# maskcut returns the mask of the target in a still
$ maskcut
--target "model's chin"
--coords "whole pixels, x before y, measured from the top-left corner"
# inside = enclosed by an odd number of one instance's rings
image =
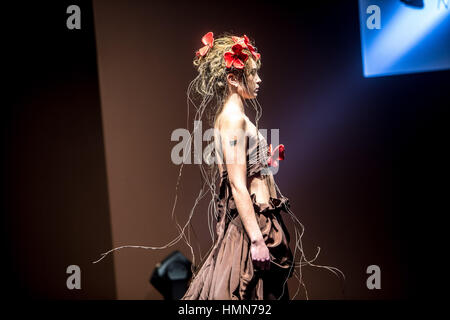
[[[252,94],[249,94],[244,98],[248,100],[255,99],[257,96],[257,92],[253,92]]]

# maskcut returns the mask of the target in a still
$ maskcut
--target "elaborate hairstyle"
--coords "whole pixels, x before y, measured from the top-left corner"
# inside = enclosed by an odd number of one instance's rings
[[[258,70],[261,66],[260,54],[256,52],[256,49],[247,36],[239,37],[227,33],[214,40],[212,31],[203,36],[202,41],[205,45],[197,51],[193,63],[198,72],[197,77],[190,84],[188,90],[188,107],[190,102],[194,105],[196,105],[195,101],[199,101],[199,109],[205,107],[210,125],[214,123],[215,118],[221,111],[228,93],[227,75],[231,73],[235,75],[247,86],[246,78],[250,73],[250,59],[254,59]]]
[[[228,93],[228,87],[227,74],[232,73],[247,87],[247,77],[250,73],[250,58],[256,62],[257,69],[261,68],[261,56],[254,45],[246,35],[240,37],[226,33],[214,40],[213,32],[209,32],[202,37],[203,47],[197,50],[193,63],[198,72],[197,76],[189,83],[187,90],[187,111],[188,117],[187,124],[189,128],[189,117],[191,104],[195,108],[194,126],[188,141],[188,151],[185,157],[190,156],[190,147],[192,143],[192,138],[201,128],[195,124],[200,123],[206,113],[209,124],[213,126],[225,103]],[[191,251],[193,272],[195,277],[196,262],[194,251],[190,242],[191,219],[198,203],[209,192],[211,196],[208,208],[208,224],[211,238],[214,243],[214,223],[218,217],[218,210],[217,205],[218,193],[216,189],[220,176],[219,170],[215,161],[208,163],[201,162],[199,166],[202,177],[202,187],[189,214],[188,221],[182,226],[178,223],[175,211],[178,195],[178,188],[185,161],[182,161],[177,178],[174,203],[172,210],[172,218],[180,232],[177,237],[165,245],[158,247],[135,245],[125,245],[110,250],[102,254],[100,259],[93,263],[98,262],[111,252],[124,248],[137,248],[159,250],[167,248],[175,244],[183,238]],[[301,267],[307,265],[327,269],[337,276],[339,274],[345,279],[344,274],[338,269],[334,267],[318,265],[313,263],[317,258],[320,252],[320,246],[313,259],[308,260],[304,253],[301,239],[304,232],[304,227],[290,208],[286,207],[287,212],[293,223],[295,230],[295,249],[293,253],[293,260],[291,268],[294,268],[293,273],[299,282],[298,289],[292,299],[296,296],[301,286],[303,286],[307,300],[308,294],[302,275]],[[255,122],[256,130],[260,130],[258,123],[261,116],[262,109],[258,101],[255,97],[254,99],[243,100],[245,106],[251,107],[256,111]],[[275,190],[280,196],[284,197],[275,182]],[[297,262],[295,258],[297,250],[301,253]],[[283,295],[285,286],[283,284],[283,292],[279,298]],[[187,236],[185,230],[189,226]],[[295,271],[296,266],[300,272]],[[288,281],[287,277],[284,284]]]

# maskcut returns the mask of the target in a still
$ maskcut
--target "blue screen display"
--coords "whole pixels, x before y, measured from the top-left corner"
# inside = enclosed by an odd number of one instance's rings
[[[359,10],[363,72],[365,77],[379,76],[450,69],[450,0],[359,0]]]

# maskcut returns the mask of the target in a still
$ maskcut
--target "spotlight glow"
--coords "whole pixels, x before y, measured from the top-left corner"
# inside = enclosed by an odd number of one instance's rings
[[[417,8],[406,5],[399,0],[381,1],[360,0],[360,21],[364,75],[367,77],[379,75],[385,75],[445,69],[450,69],[450,35],[449,28],[450,4],[442,0],[432,0],[424,1],[424,8]],[[368,29],[366,21],[370,15],[366,11],[367,6],[377,4],[380,9],[381,29]]]

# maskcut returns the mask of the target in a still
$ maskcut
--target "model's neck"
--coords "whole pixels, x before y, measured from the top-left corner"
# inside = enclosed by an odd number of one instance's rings
[[[231,105],[238,108],[241,112],[245,114],[244,109],[244,107],[242,99],[239,94],[235,92],[236,93],[231,93],[228,97],[225,104],[227,107],[227,105]]]

